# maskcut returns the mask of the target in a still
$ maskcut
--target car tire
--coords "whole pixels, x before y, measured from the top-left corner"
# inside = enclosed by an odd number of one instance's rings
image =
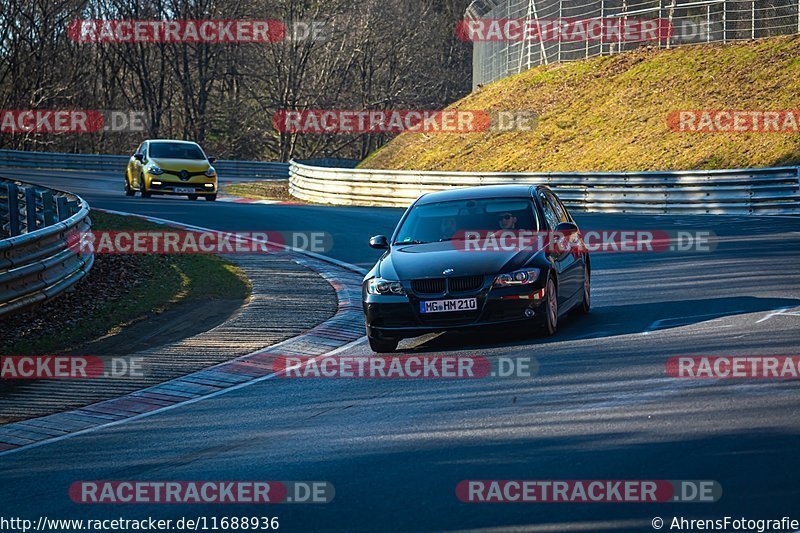
[[[591,299],[590,270],[586,267],[585,274],[584,284],[583,291],[583,297],[581,302],[576,308],[576,314],[580,315],[584,315],[589,314],[591,307]]]
[[[390,353],[395,351],[399,343],[399,339],[383,338],[377,338],[370,336],[368,336],[369,345],[372,351],[376,353]]]
[[[136,191],[130,187],[130,184],[126,175],[125,180],[124,187],[125,195],[129,197],[135,196]]]
[[[189,196],[188,194],[188,199],[192,201],[198,200],[198,195],[196,194],[190,194]]]
[[[548,277],[546,285],[546,298],[544,303],[545,311],[544,331],[547,336],[552,336],[557,332],[558,326],[558,296],[557,287],[552,277]]]
[[[151,198],[152,195],[150,191],[147,190],[146,185],[143,176],[140,180],[141,186],[140,185],[140,190],[142,198]]]
[[[204,198],[208,201],[212,202],[217,200],[217,195],[215,194],[211,195],[208,195]]]

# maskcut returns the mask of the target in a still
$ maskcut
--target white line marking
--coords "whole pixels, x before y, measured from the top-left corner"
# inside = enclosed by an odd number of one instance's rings
[[[757,323],[761,323],[775,316],[800,316],[800,311],[790,312],[786,312],[791,308],[782,308],[775,311],[771,312],[756,322]]]
[[[709,320],[705,320],[701,322],[715,322],[732,315],[746,312],[743,310],[734,310],[732,311],[693,315],[666,318],[657,320],[650,324],[646,330],[640,333],[640,335],[648,335],[652,332],[661,328],[662,324],[670,322],[679,322],[677,327],[691,325],[691,321],[688,323],[680,323],[680,321],[685,321],[689,319],[708,317],[719,317]]]

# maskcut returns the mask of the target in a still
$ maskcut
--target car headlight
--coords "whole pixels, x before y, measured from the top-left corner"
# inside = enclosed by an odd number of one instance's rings
[[[539,269],[525,269],[509,273],[497,275],[493,284],[495,286],[516,286],[532,284],[538,279],[540,273]]]
[[[204,173],[205,176],[210,177],[216,177],[216,171],[213,167],[209,167]]]
[[[368,294],[377,295],[404,295],[405,293],[401,283],[398,281],[391,281],[376,277],[367,281],[367,290]]]
[[[164,173],[164,171],[158,167],[154,165],[152,165],[147,168],[147,172],[152,175],[160,175]]]

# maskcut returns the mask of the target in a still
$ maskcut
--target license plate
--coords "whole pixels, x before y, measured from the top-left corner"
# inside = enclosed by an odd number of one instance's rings
[[[195,193],[195,189],[193,188],[177,187],[174,189],[176,193],[180,193],[189,194]]]
[[[477,309],[477,298],[465,298],[463,299],[453,299],[445,300],[423,301],[420,302],[420,313],[426,313],[452,312],[465,311],[472,311]]]

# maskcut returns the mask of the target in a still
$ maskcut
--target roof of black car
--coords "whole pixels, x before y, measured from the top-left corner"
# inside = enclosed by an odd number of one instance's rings
[[[518,198],[529,198],[531,188],[539,189],[545,187],[541,185],[531,184],[510,184],[508,185],[493,185],[455,188],[427,194],[420,198],[416,204],[425,204],[437,202],[472,199],[501,198],[517,197]]]

